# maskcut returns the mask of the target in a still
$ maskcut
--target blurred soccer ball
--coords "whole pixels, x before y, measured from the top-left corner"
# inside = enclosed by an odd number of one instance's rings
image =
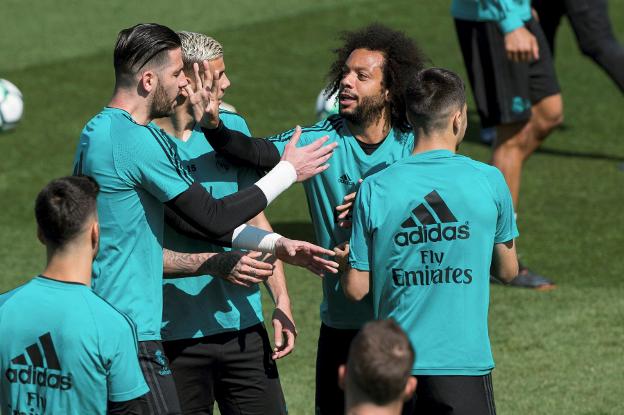
[[[322,120],[326,118],[331,115],[339,113],[338,91],[333,94],[332,96],[327,96],[324,89],[319,94],[317,98],[316,105],[316,112],[317,120]]]
[[[22,94],[16,86],[10,82],[4,79],[0,79],[0,131],[6,131],[15,127],[21,118],[23,113],[23,103]]]

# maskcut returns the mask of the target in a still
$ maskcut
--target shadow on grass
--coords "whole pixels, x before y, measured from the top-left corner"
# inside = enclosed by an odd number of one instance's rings
[[[537,150],[538,153],[561,157],[565,157],[611,161],[619,163],[624,163],[624,155],[618,155],[608,154],[593,152],[584,152],[569,150],[541,148]],[[477,112],[473,110],[468,110],[468,126],[464,140],[464,141],[480,145],[486,147],[490,147],[490,144],[487,144],[481,141],[480,134],[480,120]],[[570,130],[570,126],[564,124],[558,129],[564,132]],[[619,164],[620,169],[624,170],[624,164]]]

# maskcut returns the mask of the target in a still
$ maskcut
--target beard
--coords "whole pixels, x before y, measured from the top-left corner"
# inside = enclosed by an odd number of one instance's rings
[[[154,93],[154,95],[151,106],[150,113],[152,119],[167,117],[174,113],[173,105],[167,94],[165,90],[159,82]]]
[[[360,103],[352,113],[347,113],[340,109],[339,113],[341,116],[354,124],[363,125],[368,125],[376,121],[381,117],[386,104],[386,103],[381,95],[377,96],[370,96],[362,98]]]

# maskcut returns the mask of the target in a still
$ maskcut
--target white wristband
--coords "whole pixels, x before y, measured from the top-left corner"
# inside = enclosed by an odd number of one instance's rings
[[[276,166],[263,177],[254,184],[261,189],[267,200],[267,205],[271,203],[278,195],[289,188],[292,184],[296,182],[297,176],[296,170],[290,162],[286,161],[280,161]]]
[[[233,231],[232,240],[232,248],[251,250],[274,254],[276,242],[283,236],[280,234],[263,230],[255,227],[243,224],[238,227]]]

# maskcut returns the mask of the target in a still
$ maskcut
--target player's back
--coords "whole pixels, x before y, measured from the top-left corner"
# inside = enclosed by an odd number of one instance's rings
[[[376,318],[395,318],[405,329],[413,343],[416,351],[415,374],[477,375],[489,372],[493,366],[487,327],[487,318],[489,299],[489,271],[494,243],[513,239],[513,233],[504,234],[501,221],[513,221],[513,210],[506,186],[501,173],[495,168],[445,150],[439,150],[416,154],[398,162],[367,180],[362,187],[363,204],[369,206],[370,223],[366,225],[372,234],[371,259],[373,277],[372,290]]]
[[[0,364],[2,374],[0,397],[2,413],[49,414],[105,414],[108,400],[130,400],[148,391],[140,372],[136,356],[136,346],[130,351],[128,344],[136,344],[135,332],[128,319],[82,284],[57,281],[40,276],[0,297]],[[131,382],[120,385],[117,378],[111,379],[119,369],[120,365],[128,372],[125,376]],[[127,358],[134,357],[135,362],[112,362],[116,358]]]
[[[163,204],[188,188],[192,180],[180,167],[174,147],[164,133],[157,129],[135,123],[129,113],[120,109],[107,107],[88,122],[82,132],[74,160],[74,173],[89,175],[98,182],[100,189],[97,199],[97,205],[101,234],[99,251],[93,265],[93,289],[117,308],[130,316],[138,327],[140,340],[156,340],[160,338],[160,316],[162,312],[162,268]]]

